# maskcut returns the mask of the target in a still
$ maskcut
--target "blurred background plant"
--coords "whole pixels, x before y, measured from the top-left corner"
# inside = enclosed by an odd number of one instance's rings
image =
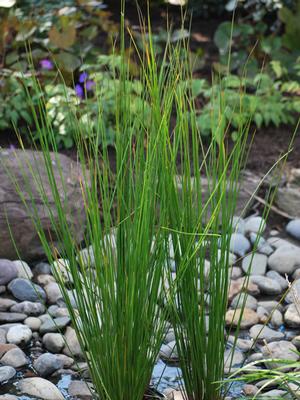
[[[193,93],[198,109],[197,123],[203,135],[208,137],[213,120],[217,117],[213,110],[212,94],[215,99],[223,95],[226,99],[225,119],[230,126],[233,139],[236,139],[236,128],[241,118],[245,120],[253,115],[253,123],[259,129],[270,126],[278,127],[284,124],[293,124],[300,111],[300,4],[300,0],[249,0],[241,1],[231,0],[226,2],[215,0],[206,1],[190,0],[186,2],[176,0],[150,1],[151,12],[156,13],[156,20],[152,34],[153,45],[159,58],[163,60],[163,50],[170,34],[172,43],[188,38],[191,44],[190,61],[193,71]],[[0,31],[2,39],[0,45],[0,134],[10,135],[11,121],[24,132],[28,126],[33,129],[33,138],[36,137],[30,115],[23,100],[27,91],[32,92],[28,78],[28,62],[26,48],[30,47],[37,77],[45,93],[47,106],[56,130],[57,144],[62,148],[71,148],[74,143],[74,133],[66,117],[66,97],[58,78],[58,69],[68,89],[68,99],[84,125],[89,119],[96,128],[98,122],[95,116],[96,96],[104,96],[102,115],[107,131],[105,145],[113,145],[115,140],[114,104],[111,94],[112,77],[111,66],[118,61],[118,5],[103,1],[75,0],[53,1],[46,3],[40,0],[0,0]],[[130,78],[134,77],[135,82],[131,82],[132,104],[138,114],[142,107],[148,107],[140,98],[140,83],[133,49],[129,46],[126,51],[129,65]],[[129,13],[125,23],[140,51],[143,47],[140,29],[134,24],[137,20],[135,0],[129,0],[135,10]],[[180,6],[185,3],[198,23],[190,25],[188,16],[183,27]],[[212,34],[206,38],[198,22],[208,18],[212,19]],[[236,89],[243,90],[243,101],[240,105]],[[169,19],[173,30],[169,30],[161,22]],[[199,37],[209,41],[209,45],[195,39]],[[85,71],[90,75],[85,82],[82,75]],[[144,8],[147,2],[142,0],[138,3]],[[209,73],[213,66],[213,80]],[[231,51],[229,66],[227,57]],[[231,18],[234,11],[234,24]]]

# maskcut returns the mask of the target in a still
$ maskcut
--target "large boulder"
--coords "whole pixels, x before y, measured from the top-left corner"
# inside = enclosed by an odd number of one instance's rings
[[[49,207],[55,219],[58,219],[53,197],[42,152],[26,150],[19,150],[1,149],[0,154],[0,258],[15,259],[21,257],[24,261],[40,258],[44,252],[32,220],[33,211],[32,198],[40,219],[42,226],[54,247],[59,248],[59,243],[51,224]],[[79,165],[68,157],[60,154],[51,153],[51,157],[57,189],[62,199],[67,200],[64,211],[69,225],[74,232],[73,237],[78,243],[82,241],[85,228],[85,219],[81,185],[82,172]],[[49,206],[45,206],[39,186],[42,182],[44,192],[48,198]],[[29,208],[24,205],[18,191],[22,192]],[[19,253],[17,254],[11,237],[10,229]]]

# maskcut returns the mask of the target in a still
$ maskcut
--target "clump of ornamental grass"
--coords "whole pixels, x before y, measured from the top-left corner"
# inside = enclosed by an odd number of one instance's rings
[[[14,183],[31,216],[47,257],[60,288],[75,331],[89,368],[95,398],[114,400],[142,400],[150,382],[153,369],[165,330],[165,310],[158,304],[162,304],[165,257],[165,231],[167,211],[163,185],[166,181],[163,158],[166,148],[177,76],[176,66],[164,59],[160,68],[157,67],[151,38],[145,38],[145,53],[140,55],[141,94],[142,100],[151,105],[150,117],[148,107],[143,118],[137,118],[131,106],[128,85],[130,81],[129,68],[125,56],[124,33],[124,7],[123,3],[121,31],[122,64],[120,70],[116,68],[114,81],[116,140],[116,166],[111,166],[107,148],[99,149],[99,144],[106,133],[106,127],[101,117],[104,105],[98,96],[99,122],[96,132],[88,122],[83,126],[71,108],[68,117],[74,129],[77,154],[82,170],[80,179],[83,206],[86,219],[86,231],[83,244],[76,243],[74,229],[66,217],[65,211],[69,205],[64,189],[59,191],[54,172],[55,168],[61,171],[53,127],[43,100],[43,94],[38,80],[33,78],[33,86],[40,99],[38,107],[31,107],[51,191],[51,201],[54,201],[57,218],[53,215],[43,182],[39,178],[39,171],[28,165],[50,220],[49,232],[44,231],[31,193],[24,194],[16,181]],[[53,248],[51,237],[62,244],[60,248]],[[66,178],[61,173],[62,189]]]

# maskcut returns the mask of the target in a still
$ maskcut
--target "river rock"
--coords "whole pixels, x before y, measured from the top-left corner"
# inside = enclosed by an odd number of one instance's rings
[[[70,327],[67,327],[65,334],[65,343],[68,344],[64,347],[63,352],[65,355],[73,357],[77,357],[81,359],[85,358],[84,357],[82,351],[74,329]]]
[[[292,274],[296,269],[300,267],[300,248],[292,247],[288,245],[285,245],[280,247],[269,257],[268,262],[269,268],[278,272],[283,275],[286,274]]]
[[[54,372],[59,369],[63,367],[63,362],[55,355],[51,353],[44,353],[37,358],[34,363],[34,367],[37,372],[41,377],[45,377],[49,376]]]
[[[16,301],[10,299],[4,298],[0,298],[0,312],[9,310],[13,305],[17,304]],[[12,309],[11,311],[13,311]]]
[[[232,310],[228,310],[226,313],[226,325],[229,326],[237,327],[239,325],[241,329],[246,329],[258,323],[259,319],[257,313],[251,309],[247,308],[244,308],[244,310],[240,309]],[[240,322],[240,317],[242,313],[242,317]]]
[[[15,304],[10,310],[12,312],[16,312],[23,313],[29,316],[38,316],[44,313],[46,309],[44,305],[44,304],[36,302],[27,301],[23,301],[23,302]]]
[[[291,221],[287,224],[286,229],[287,233],[298,240],[300,240],[300,219],[296,219]]]
[[[272,342],[262,348],[263,356],[267,359],[282,359],[295,361],[299,361],[299,354],[297,353],[297,349],[291,342],[282,340],[280,341]],[[282,364],[274,362],[265,362],[267,368],[278,368],[282,366]],[[293,368],[288,367],[284,367],[281,371],[288,371]]]
[[[11,379],[15,376],[16,372],[16,371],[13,367],[7,366],[2,366],[4,367],[0,367],[0,384],[2,384],[7,381]]]
[[[248,233],[252,232],[257,233],[263,233],[266,227],[266,223],[264,219],[262,217],[256,216],[258,217],[250,217],[246,220],[245,225],[245,232]]]
[[[6,342],[6,331],[2,329],[1,330],[1,325],[0,327],[0,344],[5,344]]]
[[[299,299],[300,299],[300,279],[298,279],[294,281],[285,298],[285,301],[288,303],[293,303]]]
[[[24,320],[24,324],[29,327],[32,331],[37,331],[39,330],[42,323],[40,319],[36,317],[29,317]]]
[[[54,248],[60,249],[61,245],[52,227],[51,219],[58,222],[58,214],[53,197],[43,154],[38,151],[0,149],[0,156],[0,258],[16,259],[18,255],[12,242],[7,219],[21,259],[27,261],[31,259],[37,259],[44,255],[44,251],[32,220],[32,214],[36,212],[41,219],[42,228],[47,236],[51,233],[51,243]],[[85,220],[84,203],[82,193],[82,182],[85,182],[80,165],[64,155],[57,153],[50,153],[57,192],[61,198],[67,223],[72,229],[74,244],[79,243],[83,240],[85,229]],[[21,199],[15,184],[12,179],[18,183],[19,189],[23,194],[30,210],[28,210]],[[46,207],[41,194],[41,186],[48,202]],[[40,171],[33,177],[31,171]],[[35,206],[33,211],[32,198]],[[48,208],[49,206],[51,211],[51,218]]]
[[[31,329],[27,326],[26,325],[23,325],[19,326],[12,327],[8,330],[7,335],[7,339],[8,343],[14,344],[17,345],[23,345],[29,343],[32,337],[32,333]]]
[[[284,334],[282,332],[273,330],[267,326],[260,324],[259,324],[252,326],[252,327],[249,332],[252,339],[259,342],[261,341],[272,342],[281,340],[284,338]]]
[[[13,348],[5,353],[1,360],[0,360],[3,365],[7,365],[15,368],[19,368],[24,366],[28,364],[29,362],[24,352],[19,348]]]
[[[272,270],[270,272],[269,270],[266,274],[267,277],[274,280],[278,282],[281,287],[282,291],[285,291],[288,287],[288,283],[286,279],[276,271]]]
[[[21,301],[29,301],[33,302],[38,301],[42,301],[46,300],[46,295],[43,289],[39,286],[26,279],[21,278],[17,278],[10,282],[8,286],[8,288],[15,298],[16,298]]]
[[[23,321],[23,320],[27,317],[26,314],[19,313],[5,312],[0,312],[0,323],[4,323],[19,322]]]
[[[18,271],[16,266],[13,262],[6,259],[0,259],[0,285],[5,285],[7,284],[18,276]],[[0,249],[0,253],[1,255],[1,251]]]
[[[177,362],[178,360],[178,353],[175,339],[174,341],[169,342],[168,344],[164,344],[161,346],[159,354],[162,359],[167,361],[170,362]]]
[[[294,303],[289,305],[284,315],[284,318],[285,322],[289,327],[294,328],[299,328],[300,326],[300,305],[296,305]]]
[[[47,295],[48,303],[51,304],[55,304],[58,300],[62,298],[62,294],[58,284],[55,282],[49,282],[44,288],[45,291]]]
[[[268,295],[278,295],[282,293],[282,289],[279,283],[276,281],[267,277],[259,275],[252,275],[250,279],[251,279],[251,282],[257,285],[261,293]]]
[[[64,400],[64,397],[55,385],[49,381],[38,377],[28,378],[21,380],[18,384],[18,388],[22,394],[31,395],[29,396],[37,397],[44,400]]]
[[[238,255],[239,256],[244,256],[250,249],[250,243],[248,239],[243,235],[239,233],[233,233],[230,240],[230,251],[233,253]]]
[[[274,310],[271,316],[271,323],[274,328],[278,328],[284,324],[282,313],[278,310],[276,310],[278,309]]]
[[[273,253],[274,249],[272,247],[264,238],[257,234],[252,232],[251,234],[250,232],[250,240],[253,246],[256,246],[257,251],[268,256]]]
[[[249,282],[247,279],[243,278],[238,278],[240,279],[233,280],[232,279],[230,283],[228,296],[229,300],[232,300],[234,296],[238,294],[243,291],[254,296],[258,295],[260,292],[258,286],[252,282]]]
[[[65,346],[65,342],[63,337],[61,334],[57,333],[48,333],[43,336],[43,343],[44,345],[47,350],[53,353],[60,353],[64,347]]]
[[[267,256],[263,254],[255,253],[254,255],[250,254],[245,257],[244,258],[242,262],[242,267],[243,271],[247,274],[256,275],[264,275],[266,271],[267,263]]]
[[[92,385],[86,382],[77,380],[75,380],[70,383],[68,390],[70,396],[74,397],[79,400],[90,400],[93,398],[92,391]]]
[[[59,318],[50,319],[52,318],[45,319],[40,328],[40,332],[41,334],[58,332],[59,331],[64,329],[70,322],[70,318],[68,317],[57,317]]]
[[[232,368],[241,367],[242,364],[245,359],[245,357],[244,353],[236,349],[233,351],[233,349],[227,349],[224,354],[224,371],[225,373],[229,373]]]
[[[246,293],[240,293],[234,297],[231,303],[231,307],[235,309],[238,308],[243,308],[243,307],[251,309],[255,311],[257,308],[257,302],[256,298]]]
[[[17,260],[15,261],[13,261],[13,262],[17,268],[18,272],[18,277],[31,280],[33,278],[33,274],[30,267],[29,266],[25,261]]]

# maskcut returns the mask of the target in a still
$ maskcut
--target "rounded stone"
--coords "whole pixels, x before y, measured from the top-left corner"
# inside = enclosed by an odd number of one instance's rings
[[[39,377],[35,377],[33,378],[28,378],[21,380],[18,384],[18,388],[21,393],[35,397],[45,400],[65,400],[62,394],[59,390],[54,384],[47,380]]]
[[[43,343],[46,349],[51,352],[54,353],[60,353],[64,347],[65,345],[64,337],[61,334],[57,333],[48,333],[43,336]]]
[[[5,353],[5,355],[1,358],[1,362],[3,365],[7,365],[15,368],[19,368],[24,366],[28,364],[29,363],[27,358],[24,352],[19,348],[13,348]]]
[[[29,343],[32,337],[32,332],[30,328],[28,326],[24,325],[18,325],[20,326],[15,326],[10,328],[7,333],[7,339],[8,343],[14,344],[17,345],[23,345]]]
[[[240,308],[240,309],[244,307],[247,308],[251,309],[255,311],[257,308],[257,302],[256,298],[246,293],[240,293],[234,297],[231,303],[231,307],[235,309]]]
[[[24,301],[23,302],[15,304],[10,310],[12,312],[18,312],[23,313],[29,316],[38,316],[44,313],[46,309],[44,305],[44,304],[38,302]]]
[[[5,259],[0,259],[0,285],[6,285],[18,276],[18,272],[17,268],[13,262]]]
[[[68,388],[69,395],[79,400],[89,400],[93,398],[92,391],[92,385],[89,383],[83,381],[75,380],[70,383],[70,384]]]
[[[262,341],[270,342],[279,341],[284,338],[284,334],[282,332],[276,331],[262,324],[253,325],[249,332],[252,339],[259,342]]]
[[[42,324],[40,328],[40,332],[41,334],[58,332],[59,331],[65,328],[70,322],[71,321],[69,317],[60,317],[52,319],[50,317],[43,320],[42,319]]]
[[[262,349],[263,356],[267,359],[281,359],[295,361],[299,361],[299,354],[297,353],[297,349],[291,342],[282,340],[283,341],[278,341],[269,343],[265,346]],[[265,362],[267,368],[277,368],[282,367],[282,364],[274,362]],[[288,371],[295,367],[285,367],[280,370],[283,371]]]
[[[282,293],[282,289],[280,285],[277,281],[274,280],[260,275],[252,275],[250,279],[252,283],[256,284],[258,287],[261,293],[268,295],[278,295]]]
[[[68,345],[64,347],[63,352],[65,355],[73,357],[77,357],[83,359],[84,357],[83,353],[82,351],[74,329],[70,327],[67,327],[65,335],[65,343]]]
[[[274,253],[269,257],[268,262],[269,268],[283,275],[286,274],[291,275],[296,269],[300,267],[300,248],[292,247],[289,245],[284,245],[276,249]]]
[[[46,295],[44,291],[40,286],[33,283],[27,279],[19,278],[15,278],[17,279],[12,280],[8,286],[8,288],[15,298],[16,298],[21,301],[31,301],[33,302],[41,300],[44,301],[46,300]]]
[[[280,284],[282,291],[285,291],[288,287],[288,283],[286,279],[276,271],[272,270],[271,270],[266,273],[266,275],[267,277],[276,281]]]
[[[240,326],[241,329],[246,329],[258,323],[259,322],[259,318],[256,312],[251,309],[247,308],[243,308],[245,309],[228,310],[226,313],[225,321],[227,326],[231,326],[235,327]]]
[[[167,344],[163,344],[160,349],[159,354],[162,359],[167,361],[170,362],[177,362],[178,360],[178,354],[176,344],[176,340],[172,341]]]
[[[245,255],[250,249],[250,243],[248,239],[243,235],[239,233],[235,233],[231,235],[230,244],[230,251],[238,255],[239,256],[245,256]]]
[[[278,328],[283,325],[283,318],[282,313],[278,310],[276,308],[272,314],[271,319],[271,323],[273,327]]]
[[[241,366],[245,359],[245,357],[244,353],[236,349],[233,352],[233,349],[227,349],[224,354],[224,371],[225,373],[229,373],[233,367],[234,368],[241,367]]]
[[[300,326],[300,314],[299,316],[300,308],[300,304],[299,306],[293,303],[289,305],[284,315],[284,319],[286,324],[290,327],[295,328],[299,328]]]
[[[245,222],[245,231],[246,233],[250,232],[259,233],[263,233],[266,227],[266,221],[261,217],[257,216],[255,217],[249,217]]]
[[[251,232],[250,235],[250,240],[253,246],[256,246],[257,251],[268,256],[273,253],[274,249],[272,247],[264,238],[253,232]]]
[[[267,263],[267,256],[263,254],[256,253],[254,254],[250,254],[243,258],[242,264],[242,268],[245,273],[248,274],[248,273],[252,275],[265,275],[266,271]]]
[[[51,353],[45,353],[41,355],[34,361],[34,367],[38,374],[42,377],[47,377],[59,369],[63,367],[63,362],[55,355]]]
[[[0,384],[2,384],[7,381],[11,379],[15,376],[16,372],[16,371],[13,367],[9,366],[2,366],[4,367],[0,367]]]
[[[41,320],[39,318],[35,317],[29,317],[24,320],[24,324],[29,327],[32,331],[38,331],[41,325]]]
[[[58,300],[62,298],[62,294],[58,284],[55,282],[49,282],[44,288],[45,291],[47,296],[48,302],[50,304],[55,304]]]
[[[288,303],[292,303],[297,302],[300,297],[300,279],[298,279],[294,281],[285,298],[285,301]]]
[[[300,219],[296,219],[289,222],[286,227],[286,232],[290,235],[298,240],[300,240]]]
[[[15,261],[13,261],[13,262],[17,268],[18,272],[18,277],[31,280],[33,278],[33,274],[30,267],[29,266],[25,261],[17,260]]]

